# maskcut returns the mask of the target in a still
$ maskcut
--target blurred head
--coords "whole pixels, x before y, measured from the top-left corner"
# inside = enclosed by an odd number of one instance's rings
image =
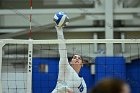
[[[73,55],[71,60],[70,63],[71,67],[72,66],[75,71],[76,69],[76,73],[78,69],[79,71],[83,65],[83,60],[81,56],[77,54],[75,54],[76,55]]]
[[[101,81],[100,81],[95,87],[92,91],[91,93],[130,93],[130,89],[129,86],[125,81],[117,79],[105,79]]]

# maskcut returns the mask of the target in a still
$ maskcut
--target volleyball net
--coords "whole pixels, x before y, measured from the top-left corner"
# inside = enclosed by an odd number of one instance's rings
[[[57,80],[59,59],[58,44],[61,41],[57,40],[22,40],[6,39],[2,39],[4,40],[0,40],[0,93],[51,93],[51,92],[54,88]],[[95,79],[95,81],[106,76],[109,76],[120,77],[126,80],[131,84],[133,85],[135,84],[134,88],[139,88],[137,82],[137,77],[134,81],[131,74],[127,75],[131,69],[134,70],[130,66],[134,59],[135,60],[139,60],[140,58],[140,40],[138,39],[68,39],[64,41],[66,43],[67,47],[67,51],[68,57],[70,57],[75,54],[79,54],[80,55],[84,58],[86,67],[89,68],[89,74],[85,74],[83,71],[85,77],[92,77],[90,78],[85,78],[87,85],[91,87],[91,86],[95,84],[91,84]],[[115,57],[111,61],[108,57],[111,55],[107,55],[107,44],[112,44],[113,46],[113,53],[112,57]],[[120,61],[117,59],[115,60],[116,57],[123,57],[125,61],[123,66],[122,61],[118,62]],[[136,75],[140,76],[140,70],[138,69],[132,73]],[[130,69],[127,72],[126,69],[126,64]],[[137,66],[140,66],[140,64],[136,62]],[[103,58],[107,58],[105,61]],[[96,76],[93,79],[92,76]],[[101,57],[102,59],[98,59]],[[119,68],[119,70],[116,69]]]

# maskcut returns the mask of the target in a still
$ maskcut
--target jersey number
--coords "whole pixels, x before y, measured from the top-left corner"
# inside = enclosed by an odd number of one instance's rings
[[[82,82],[78,88],[80,92],[83,92],[84,88],[82,84]]]

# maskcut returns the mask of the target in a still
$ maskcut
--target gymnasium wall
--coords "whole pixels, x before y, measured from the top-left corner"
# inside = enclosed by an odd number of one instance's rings
[[[27,83],[27,66],[22,64],[12,64],[9,62],[5,62],[7,61],[3,62],[2,67],[2,84],[3,92],[1,93],[26,93]]]
[[[127,64],[125,63],[125,59],[122,57],[97,57],[95,61],[95,75],[91,75],[90,67],[86,66],[84,66],[80,73],[82,74],[86,82],[89,91],[99,80],[100,80],[106,77],[110,77],[119,78],[127,81],[130,85],[132,89],[132,93],[139,93],[140,91],[140,85],[139,87],[140,79],[140,60],[133,60],[132,63]],[[53,90],[55,86],[57,78],[58,66],[58,58],[52,58],[48,59],[46,58],[44,59],[36,58],[32,61],[34,62],[33,73],[33,89],[34,93],[38,93],[35,91],[45,91],[41,93],[43,93],[47,91],[49,93],[49,91]],[[37,71],[39,71],[37,67],[39,67],[39,63],[40,64],[44,63],[42,64],[48,64],[49,69],[47,70],[50,72],[46,73],[41,73]],[[44,82],[45,80],[45,84]],[[49,86],[48,84],[49,82]]]
[[[95,73],[95,81],[97,82],[103,79],[104,78],[110,78],[110,77],[123,79],[124,81],[126,78],[126,74],[125,59],[122,57],[97,57],[95,61],[95,68],[96,66]]]
[[[132,93],[140,93],[140,59],[135,59],[137,60],[132,60],[132,62],[128,64],[126,64],[126,74],[127,80],[130,85],[132,89]]]
[[[107,77],[112,77],[119,78],[124,80],[128,83],[129,83],[130,86],[132,91],[131,93],[140,93],[140,84],[139,86],[140,82],[140,59],[136,59],[131,61],[131,63],[127,63],[126,65],[125,60],[123,57],[97,57],[95,63],[95,68],[96,66],[95,73],[95,83],[102,79],[106,77],[109,78]]]

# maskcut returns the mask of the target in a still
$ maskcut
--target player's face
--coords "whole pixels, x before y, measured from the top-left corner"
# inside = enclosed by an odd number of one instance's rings
[[[72,57],[71,64],[74,65],[83,65],[81,56],[77,55],[75,55]]]
[[[125,84],[122,89],[122,92],[120,93],[130,93],[130,89],[129,85]]]

